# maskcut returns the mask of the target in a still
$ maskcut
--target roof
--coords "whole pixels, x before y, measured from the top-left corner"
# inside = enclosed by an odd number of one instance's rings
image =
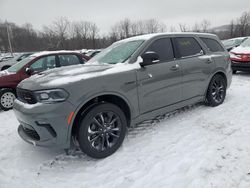
[[[148,34],[131,37],[117,42],[126,42],[138,40],[148,40],[155,37],[159,36],[163,36],[170,35],[168,36],[175,35],[189,35],[206,36],[215,37],[216,35],[208,33],[204,33],[190,32],[168,32],[164,33],[158,33]]]
[[[58,54],[73,53],[80,53],[76,51],[61,50],[59,51],[44,51],[32,54],[31,56],[34,57],[43,56],[43,55]]]

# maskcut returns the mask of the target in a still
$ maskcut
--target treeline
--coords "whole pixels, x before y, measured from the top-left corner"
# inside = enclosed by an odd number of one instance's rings
[[[226,29],[222,30],[212,30],[210,21],[206,19],[199,23],[195,23],[193,26],[189,26],[183,23],[179,24],[179,28],[171,27],[173,26],[167,27],[167,25],[154,19],[134,21],[127,19],[122,20],[114,24],[111,28],[109,34],[105,35],[100,35],[100,29],[95,23],[86,21],[73,22],[64,17],[55,20],[50,25],[44,26],[42,30],[39,31],[34,29],[32,25],[28,23],[21,26],[14,24],[16,23],[5,22],[0,20],[0,52],[9,52],[9,47],[7,30],[9,30],[10,39],[12,44],[12,48],[14,52],[53,50],[57,50],[64,49],[68,50],[83,49],[89,49],[104,48],[116,41],[122,39],[133,36],[144,34],[162,32],[174,32],[178,31],[185,32],[189,31],[200,32],[208,32],[216,34],[222,39],[224,39],[242,36],[246,36],[250,35],[250,12],[244,12],[240,17],[233,20],[226,25]]]

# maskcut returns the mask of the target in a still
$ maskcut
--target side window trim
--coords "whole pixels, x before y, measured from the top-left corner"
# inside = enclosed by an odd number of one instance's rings
[[[56,67],[61,67],[61,66],[58,54],[55,55]]]

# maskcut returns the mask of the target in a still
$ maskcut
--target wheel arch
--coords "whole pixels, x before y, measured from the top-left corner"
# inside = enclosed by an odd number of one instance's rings
[[[227,82],[227,77],[225,73],[226,72],[221,71],[223,70],[220,70],[216,71],[209,79],[209,83],[208,81],[207,85],[204,96],[205,96],[206,99],[207,92],[209,87],[209,85],[212,79],[215,75],[220,75],[224,78],[226,83],[226,88],[227,86],[228,82],[227,84],[228,80]]]
[[[72,120],[70,133],[69,135],[70,137],[74,135],[77,131],[78,128],[77,123],[85,113],[96,105],[107,102],[110,103],[117,105],[124,113],[128,122],[128,126],[130,125],[132,114],[131,106],[126,98],[122,96],[117,94],[111,93],[110,94],[106,93],[107,94],[100,94],[93,97],[87,100],[83,104],[79,105],[78,109],[75,112],[75,114]]]

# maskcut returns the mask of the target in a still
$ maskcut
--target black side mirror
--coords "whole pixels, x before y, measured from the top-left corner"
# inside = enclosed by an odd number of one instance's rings
[[[143,67],[145,66],[154,64],[159,62],[159,55],[156,53],[152,51],[147,51],[149,52],[146,52],[141,56],[143,60],[144,61],[139,64]]]
[[[28,67],[25,69],[25,73],[30,76],[31,75],[34,73],[34,69],[30,67]]]

